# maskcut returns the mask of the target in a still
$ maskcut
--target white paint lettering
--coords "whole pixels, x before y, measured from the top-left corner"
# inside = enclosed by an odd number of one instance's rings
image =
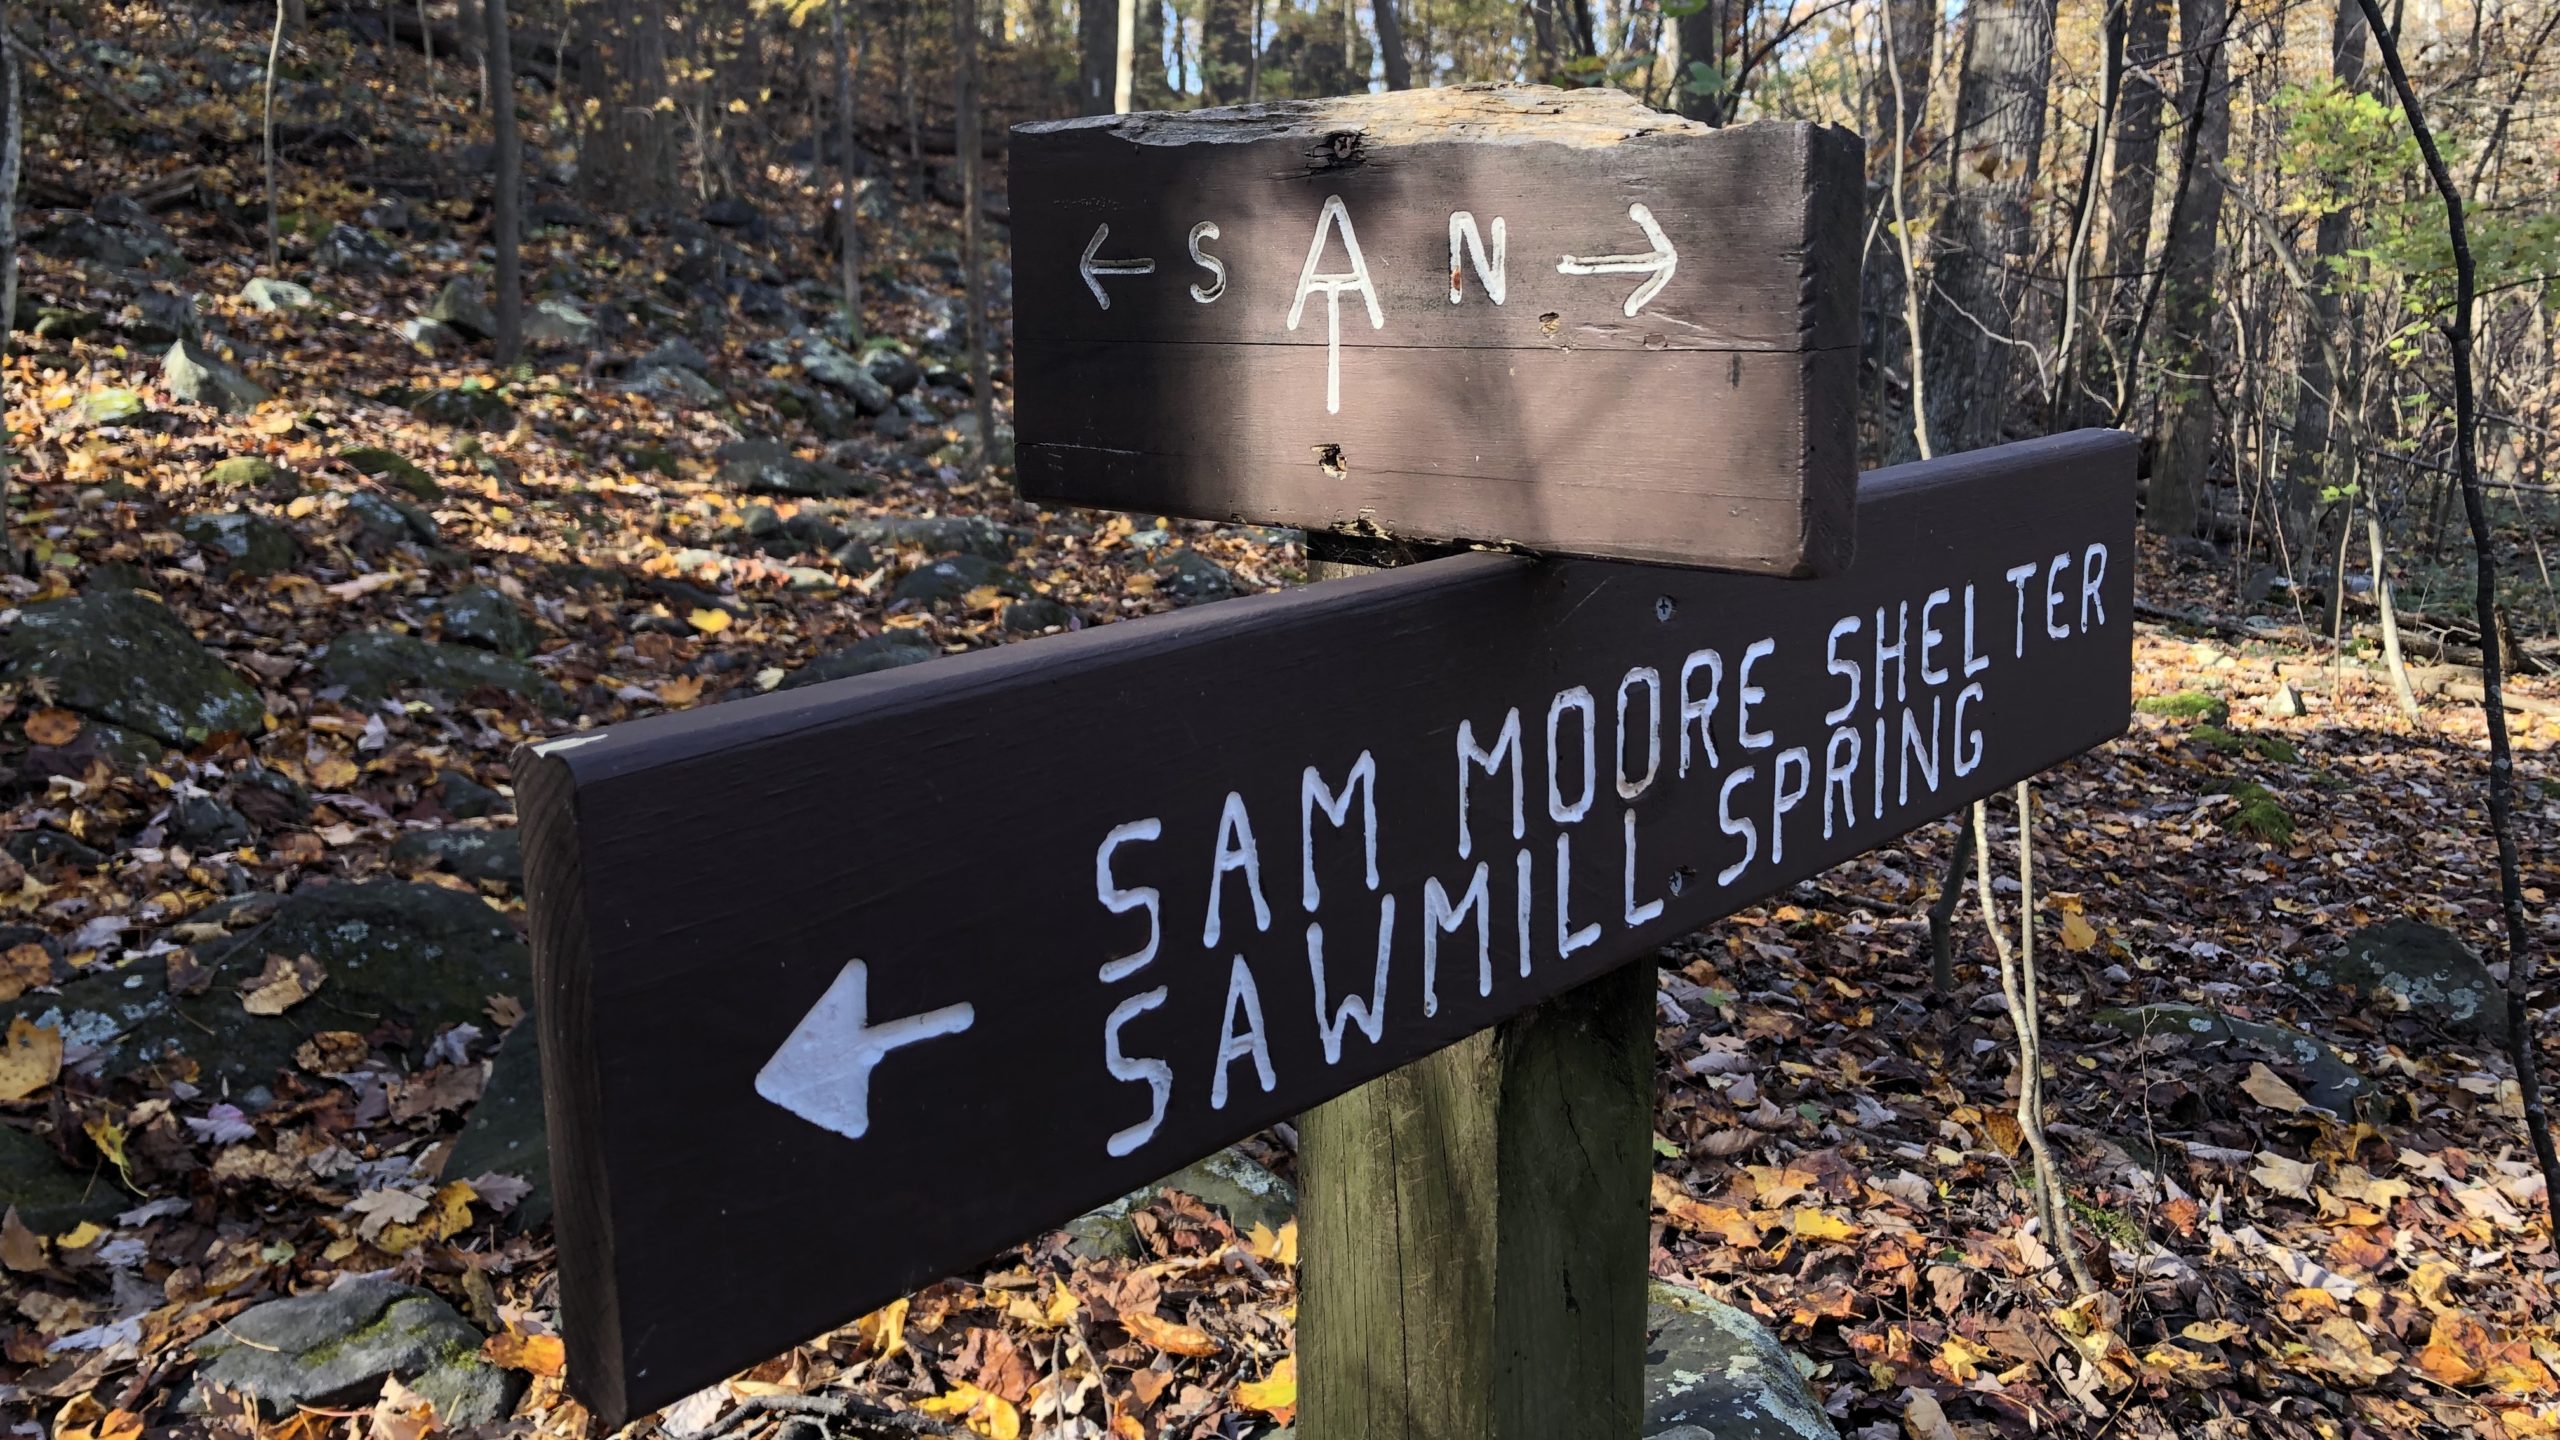
[[[1951,590],[1942,587],[1930,593],[1924,601],[1920,636],[1919,672],[1924,684],[1935,686],[1945,684],[1951,676],[1945,668],[1933,666],[1931,658],[1935,649],[1947,637],[1936,628],[1933,617],[1936,609],[1952,600]]]
[[[1228,272],[1220,258],[1203,251],[1201,241],[1220,238],[1220,228],[1215,221],[1201,221],[1193,226],[1189,234],[1189,252],[1194,264],[1210,272],[1211,282],[1205,287],[1197,283],[1188,286],[1189,292],[1195,302],[1205,305],[1214,303],[1221,298],[1228,285]]]
[[[1551,820],[1560,824],[1576,823],[1586,816],[1596,796],[1596,701],[1588,687],[1576,686],[1555,695],[1546,723],[1546,755],[1548,775],[1548,808]],[[1581,716],[1581,787],[1578,800],[1568,806],[1560,788],[1559,746],[1559,721],[1566,710],[1573,710]]]
[[[1126,914],[1143,907],[1148,917],[1148,939],[1138,951],[1108,961],[1100,967],[1099,978],[1106,983],[1121,980],[1152,962],[1159,950],[1161,938],[1161,894],[1153,887],[1120,888],[1117,884],[1112,870],[1114,851],[1125,842],[1159,840],[1162,828],[1159,817],[1121,824],[1108,833],[1096,852],[1096,897],[1111,914]]]
[[[2048,637],[2055,640],[2068,639],[2072,632],[2068,623],[2057,624],[2055,616],[2064,603],[2064,591],[2056,584],[2072,559],[2068,551],[2053,556],[2045,577],[2044,630]]]
[[[1629,809],[1623,812],[1625,855],[1622,915],[1626,926],[1633,928],[1659,917],[1664,912],[1665,902],[1658,897],[1640,904],[1635,899],[1638,848],[1635,812]]]
[[[1721,762],[1709,728],[1709,722],[1719,703],[1723,668],[1720,653],[1710,648],[1692,652],[1685,658],[1680,675],[1680,720],[1679,776],[1686,778],[1691,768],[1691,730],[1694,725],[1699,746],[1709,767],[1720,766]],[[1704,698],[1692,699],[1690,679],[1701,668],[1708,673],[1708,687]]]
[[[1473,918],[1477,937],[1479,996],[1491,995],[1489,864],[1480,860],[1454,908],[1436,876],[1426,879],[1424,890],[1425,917],[1422,932],[1424,1011],[1426,1018],[1437,1014],[1436,980],[1439,943],[1442,935],[1454,935]]]
[[[1901,745],[1898,787],[1898,804],[1908,805],[1911,795],[1910,780],[1915,760],[1920,768],[1926,792],[1934,794],[1939,786],[1940,763],[1941,699],[1933,695],[1930,702],[1931,719],[1925,736],[1920,732],[1916,718],[1916,707],[1905,707],[1901,717]]]
[[[1975,648],[1975,610],[1976,588],[1970,583],[1965,587],[1964,596],[1963,660],[1962,673],[1968,678],[1988,668],[1991,663],[1987,654],[1977,654]]]
[[[2081,599],[2078,624],[2084,633],[2092,628],[2090,613],[2094,606],[2097,614],[2096,626],[2106,625],[2106,617],[2101,589],[2106,571],[2108,548],[2104,543],[2092,543],[2085,551],[2082,560]]]
[[[1737,740],[1744,749],[1768,748],[1775,744],[1775,736],[1769,732],[1752,730],[1751,708],[1766,699],[1765,689],[1751,684],[1752,669],[1756,662],[1774,653],[1775,643],[1772,637],[1748,645],[1737,669]]]
[[[1898,602],[1896,609],[1895,640],[1890,646],[1885,643],[1885,610],[1880,606],[1875,613],[1874,674],[1873,700],[1876,711],[1881,714],[1888,704],[1884,678],[1886,662],[1892,660],[1894,673],[1893,700],[1897,704],[1907,697],[1907,660],[1909,643],[1907,602]]]
[[[1602,930],[1596,921],[1574,929],[1570,922],[1569,891],[1571,880],[1571,834],[1559,834],[1556,839],[1557,863],[1555,883],[1557,948],[1559,960],[1597,942]]]
[[[1954,774],[1959,778],[1969,775],[1982,762],[1984,744],[1980,729],[1966,731],[1966,708],[1968,701],[1981,701],[1986,697],[1980,683],[1970,683],[1959,692],[1954,705],[1954,725],[1957,735],[1954,759]],[[1965,744],[1969,738],[1972,748],[1970,756],[1966,755]]]
[[[1516,841],[1525,836],[1524,785],[1520,715],[1516,706],[1509,711],[1490,751],[1477,746],[1471,721],[1461,720],[1456,743],[1458,770],[1458,852],[1461,859],[1471,857],[1472,849],[1469,810],[1471,768],[1480,768],[1490,777],[1498,773],[1506,755],[1512,768],[1511,815],[1511,837]]]
[[[1348,825],[1350,807],[1355,791],[1361,796],[1366,886],[1373,892],[1379,887],[1376,787],[1377,767],[1372,753],[1364,749],[1352,767],[1342,789],[1338,794],[1326,785],[1315,765],[1306,767],[1302,776],[1302,894],[1304,910],[1312,915],[1320,905],[1320,889],[1315,866],[1315,816],[1320,812],[1337,828]]]
[[[1343,1032],[1355,1022],[1373,1045],[1382,1039],[1391,950],[1395,898],[1390,894],[1381,897],[1379,925],[1372,993],[1364,998],[1355,990],[1345,995],[1338,1009],[1328,1016],[1328,990],[1323,950],[1322,925],[1311,922],[1307,929],[1308,960],[1313,986],[1317,1026],[1328,1066],[1340,1063]]]
[[[2035,575],[2040,567],[2034,561],[2005,570],[2004,576],[2013,586],[2017,592],[2016,637],[2014,648],[2014,658],[2023,658],[2023,648],[2025,609],[2025,583]]]
[[[1616,694],[1615,788],[1622,799],[1632,801],[1645,793],[1657,776],[1662,758],[1662,690],[1659,672],[1651,667],[1638,667],[1627,672],[1620,682]],[[1625,766],[1629,693],[1639,682],[1646,689],[1646,765],[1642,778],[1630,781]]]
[[[1835,728],[1826,744],[1824,771],[1823,806],[1824,839],[1832,839],[1836,825],[1843,830],[1858,823],[1852,784],[1862,749],[1860,733],[1853,727],[1844,725]],[[1835,823],[1833,797],[1837,794],[1839,818]]]
[[[1227,1100],[1229,1068],[1234,1059],[1250,1056],[1254,1063],[1257,1078],[1265,1094],[1276,1088],[1276,1076],[1272,1066],[1266,1026],[1255,979],[1242,954],[1233,957],[1211,1094],[1212,1108],[1222,1110]],[[1247,1028],[1241,1031],[1235,1027],[1239,1008],[1246,1018]]]
[[[1826,668],[1829,673],[1843,677],[1848,684],[1848,695],[1843,704],[1825,714],[1824,723],[1836,725],[1849,717],[1857,707],[1861,692],[1861,671],[1853,660],[1844,660],[1839,653],[1839,644],[1842,639],[1857,632],[1863,624],[1858,616],[1852,614],[1836,622],[1830,629],[1826,644]]]
[[[1488,251],[1471,212],[1461,210],[1451,213],[1449,224],[1449,300],[1453,305],[1461,303],[1463,296],[1462,248],[1471,258],[1479,280],[1492,304],[1502,306],[1506,296],[1506,257],[1507,241],[1505,221],[1497,215],[1490,224],[1491,245],[1488,264]]]
[[[1773,761],[1773,794],[1770,834],[1770,859],[1772,866],[1783,862],[1784,818],[1804,800],[1809,790],[1811,775],[1810,751],[1805,747],[1797,746],[1781,751]],[[1790,761],[1796,766],[1797,780],[1791,791],[1786,781]]]
[[[1307,297],[1322,290],[1327,299],[1327,414],[1339,413],[1340,383],[1340,297],[1345,288],[1359,291],[1374,329],[1383,328],[1383,311],[1344,202],[1339,195],[1328,196],[1321,207],[1319,222],[1300,276],[1286,324],[1291,331],[1299,329]],[[1328,236],[1338,225],[1350,267],[1347,271],[1321,272],[1316,268],[1322,262]]]
[[[1745,848],[1740,859],[1720,871],[1717,878],[1719,886],[1732,886],[1758,855],[1757,821],[1746,815],[1737,817],[1733,812],[1732,801],[1735,791],[1755,777],[1757,767],[1746,765],[1728,775],[1720,788],[1718,802],[1719,827],[1722,833],[1742,837]]]
[[[1129,1083],[1147,1083],[1151,1092],[1151,1112],[1147,1120],[1115,1132],[1106,1141],[1106,1153],[1115,1158],[1128,1155],[1154,1137],[1166,1114],[1173,1077],[1170,1065],[1160,1058],[1127,1056],[1122,1046],[1121,1031],[1135,1017],[1164,1003],[1170,988],[1162,986],[1125,999],[1109,1014],[1105,1029],[1107,1070],[1114,1078]]]
[[[1225,800],[1218,833],[1203,938],[1205,947],[1217,947],[1222,934],[1222,889],[1225,876],[1240,869],[1245,874],[1258,931],[1269,931],[1271,916],[1261,883],[1257,843],[1240,793],[1230,791]]]

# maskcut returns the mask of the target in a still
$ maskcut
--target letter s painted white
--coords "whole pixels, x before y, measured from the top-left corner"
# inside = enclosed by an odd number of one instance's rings
[[[1214,303],[1223,295],[1228,283],[1228,273],[1222,261],[1201,248],[1202,240],[1220,238],[1220,228],[1214,221],[1202,221],[1193,226],[1189,235],[1189,253],[1194,263],[1210,272],[1212,279],[1207,288],[1195,283],[1189,287],[1190,296],[1198,303],[1205,305]]]
[[[1148,917],[1148,939],[1138,951],[1108,961],[1100,967],[1099,978],[1106,983],[1119,981],[1150,963],[1158,953],[1161,940],[1161,896],[1155,887],[1120,888],[1113,874],[1114,851],[1126,842],[1159,840],[1162,829],[1160,818],[1150,818],[1121,825],[1110,830],[1096,852],[1096,897],[1112,914],[1124,914],[1143,907]]]
[[[1161,986],[1123,1000],[1110,1014],[1105,1024],[1106,1065],[1113,1078],[1129,1083],[1146,1083],[1151,1089],[1151,1114],[1145,1121],[1113,1133],[1106,1142],[1106,1153],[1115,1158],[1130,1154],[1153,1138],[1166,1115],[1173,1078],[1171,1067],[1162,1058],[1132,1057],[1123,1052],[1121,1030],[1136,1016],[1161,1005],[1167,999],[1169,987]]]

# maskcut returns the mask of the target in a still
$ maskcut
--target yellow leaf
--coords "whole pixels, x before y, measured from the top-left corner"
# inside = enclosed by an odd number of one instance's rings
[[[1121,1325],[1134,1337],[1158,1349],[1182,1356],[1203,1357],[1217,1353],[1219,1346],[1217,1341],[1205,1332],[1189,1325],[1165,1320],[1151,1312],[1130,1309],[1121,1313]]]
[[[320,506],[317,497],[304,495],[291,500],[284,509],[289,518],[303,518],[314,512]]]
[[[2241,1089],[2260,1104],[2287,1114],[2298,1113],[2308,1107],[2308,1103],[2294,1088],[2262,1062],[2254,1062],[2247,1077],[2241,1082]]]
[[[105,1158],[109,1160],[130,1184],[129,1162],[125,1153],[126,1134],[124,1127],[102,1114],[87,1121],[82,1129]]]
[[[1236,1385],[1234,1397],[1238,1404],[1272,1415],[1283,1424],[1288,1424],[1293,1415],[1296,1399],[1295,1356],[1291,1355],[1282,1358],[1263,1380]]]
[[[1296,1220],[1285,1221],[1277,1235],[1259,1221],[1254,1225],[1247,1238],[1248,1251],[1256,1260],[1294,1268],[1298,1262],[1298,1236]]]
[[[974,1432],[991,1440],[1018,1440],[1021,1428],[1019,1410],[999,1396],[962,1381],[945,1394],[919,1402],[915,1408],[928,1415],[959,1418]]]
[[[1991,1353],[1973,1345],[1960,1336],[1950,1336],[1931,1363],[1933,1368],[1956,1384],[1970,1384],[1979,1373],[1982,1363],[1997,1359]]]
[[[706,634],[717,634],[729,628],[733,622],[733,616],[725,610],[714,607],[701,607],[689,612],[688,621],[697,630]]]
[[[2078,911],[2072,911],[2065,914],[2061,928],[2061,938],[2066,950],[2073,952],[2082,952],[2094,947],[2099,937],[2098,932]]]
[[[490,1336],[484,1343],[482,1353],[492,1363],[501,1367],[546,1376],[558,1376],[565,1369],[565,1348],[558,1336],[529,1334],[510,1330]]]
[[[691,705],[700,697],[704,688],[704,681],[700,676],[686,675],[673,678],[663,682],[657,687],[657,695],[661,702],[672,707],[682,707]]]
[[[11,1018],[4,1045],[0,1045],[0,1101],[23,1099],[50,1084],[60,1071],[63,1054],[63,1040],[59,1030],[50,1026],[38,1026],[23,1015]]]
[[[55,1243],[65,1249],[84,1249],[97,1241],[105,1232],[103,1228],[91,1221],[84,1221],[58,1236]]]
[[[1797,1208],[1789,1213],[1789,1230],[1799,1238],[1817,1241],[1845,1241],[1858,1235],[1861,1231],[1855,1224],[1817,1208],[1808,1206]]]
[[[885,1359],[898,1353],[903,1345],[903,1335],[910,1301],[902,1297],[856,1321],[854,1327],[863,1345],[873,1353],[874,1358]]]

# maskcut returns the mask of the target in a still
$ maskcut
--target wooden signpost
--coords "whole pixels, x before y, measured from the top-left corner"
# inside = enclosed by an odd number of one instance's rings
[[[1595,1015],[1640,1008],[1651,987],[1621,970],[1675,937],[2113,736],[2127,723],[2132,623],[2133,442],[2086,431],[1869,475],[1858,497],[1856,563],[1823,581],[1479,553],[992,650],[548,742],[519,758],[571,1389],[609,1424],[658,1406],[1250,1134],[1578,988]],[[1535,1088],[1536,1057],[1629,1044],[1549,1006],[1539,1032],[1505,1027],[1515,1084]],[[1520,1250],[1499,1259],[1547,1288],[1583,1260]],[[1633,1229],[1641,1287],[1641,1189],[1594,1225]],[[1642,1320],[1635,1315],[1593,1315],[1607,1347]],[[1344,1201],[1309,1176],[1309,1211]],[[1532,1133],[1486,1136],[1522,1156]]]
[[[1850,558],[1863,144],[1846,130],[1773,122],[1719,130],[1652,111],[1619,90],[1461,87],[1158,115],[1108,116],[1016,127],[1014,145],[1018,480],[1026,496],[1068,503],[1412,540],[1477,542],[1566,555],[1804,575],[1833,574]]]

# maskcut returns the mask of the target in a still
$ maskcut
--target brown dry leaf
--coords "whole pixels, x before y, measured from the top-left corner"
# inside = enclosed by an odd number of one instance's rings
[[[1297,1397],[1294,1354],[1282,1358],[1263,1380],[1237,1384],[1234,1393],[1235,1401],[1244,1407],[1273,1415],[1280,1424],[1289,1424],[1293,1418]]]
[[[0,1002],[15,1000],[31,989],[49,982],[53,963],[49,954],[39,943],[27,942],[12,947],[0,955]]]
[[[13,1271],[32,1273],[46,1268],[45,1242],[23,1223],[15,1206],[10,1206],[0,1217],[0,1264]]]
[[[63,1040],[59,1030],[50,1026],[39,1026],[23,1015],[12,1017],[0,1053],[0,1101],[19,1100],[50,1085],[59,1073],[63,1056]]]
[[[2076,908],[2066,912],[2060,930],[2060,937],[2066,949],[2075,953],[2087,951],[2097,943],[2100,935]]]
[[[1982,1115],[1982,1129],[1986,1140],[2006,1158],[2015,1159],[2023,1147],[2023,1132],[2014,1114],[2007,1111],[1992,1111]]]
[[[306,954],[289,959],[278,952],[268,952],[262,972],[240,991],[243,1009],[251,1015],[272,1016],[284,1013],[316,992],[325,981],[325,974],[316,958]]]
[[[510,1329],[488,1337],[482,1348],[483,1356],[497,1366],[544,1376],[559,1376],[565,1368],[565,1347],[559,1336],[530,1334]]]
[[[1902,1424],[1907,1440],[1960,1440],[1959,1433],[1954,1428],[1937,1398],[1929,1392],[1915,1387],[1905,1391]]]
[[[182,947],[171,951],[164,957],[166,988],[171,995],[186,996],[200,994],[209,988],[213,977],[212,971],[201,965],[191,949]]]
[[[353,1070],[367,1059],[370,1050],[363,1036],[352,1031],[327,1030],[316,1032],[295,1050],[296,1065],[315,1074],[338,1074]]]
[[[1156,1348],[1174,1354],[1193,1357],[1203,1357],[1215,1354],[1220,1348],[1218,1342],[1204,1331],[1188,1325],[1165,1320],[1150,1311],[1122,1311],[1119,1322],[1132,1336]]]
[[[2363,1327],[2342,1315],[2323,1321],[2309,1333],[2307,1361],[2350,1384],[2362,1384],[2388,1377],[2397,1369],[2397,1361],[2376,1351]]]
[[[2316,1163],[2293,1160],[2273,1152],[2261,1151],[2257,1157],[2258,1162],[2250,1172],[2251,1177],[2268,1190],[2278,1195],[2307,1202],[2312,1200],[2309,1188],[2317,1173]]]
[[[81,717],[71,710],[49,706],[32,711],[26,718],[25,729],[29,740],[34,744],[48,746],[64,746],[78,737],[83,725]]]
[[[2295,1114],[2309,1108],[2309,1104],[2299,1092],[2262,1062],[2253,1062],[2247,1076],[2241,1083],[2242,1090],[2260,1104],[2285,1114]]]
[[[2417,1356],[2418,1367],[2429,1377],[2446,1386],[2462,1387],[2478,1383],[2487,1371],[2493,1339],[2477,1319],[2466,1312],[2457,1311],[2436,1317],[2428,1342]]]
[[[411,1390],[395,1377],[386,1377],[381,1395],[368,1418],[367,1440],[423,1440],[440,1429],[433,1402]]]
[[[360,768],[353,760],[342,754],[332,751],[320,755],[307,765],[306,774],[312,788],[323,791],[342,791],[355,784],[360,777]]]
[[[1126,1414],[1114,1414],[1111,1424],[1111,1435],[1114,1440],[1149,1440],[1146,1430],[1138,1420]]]

